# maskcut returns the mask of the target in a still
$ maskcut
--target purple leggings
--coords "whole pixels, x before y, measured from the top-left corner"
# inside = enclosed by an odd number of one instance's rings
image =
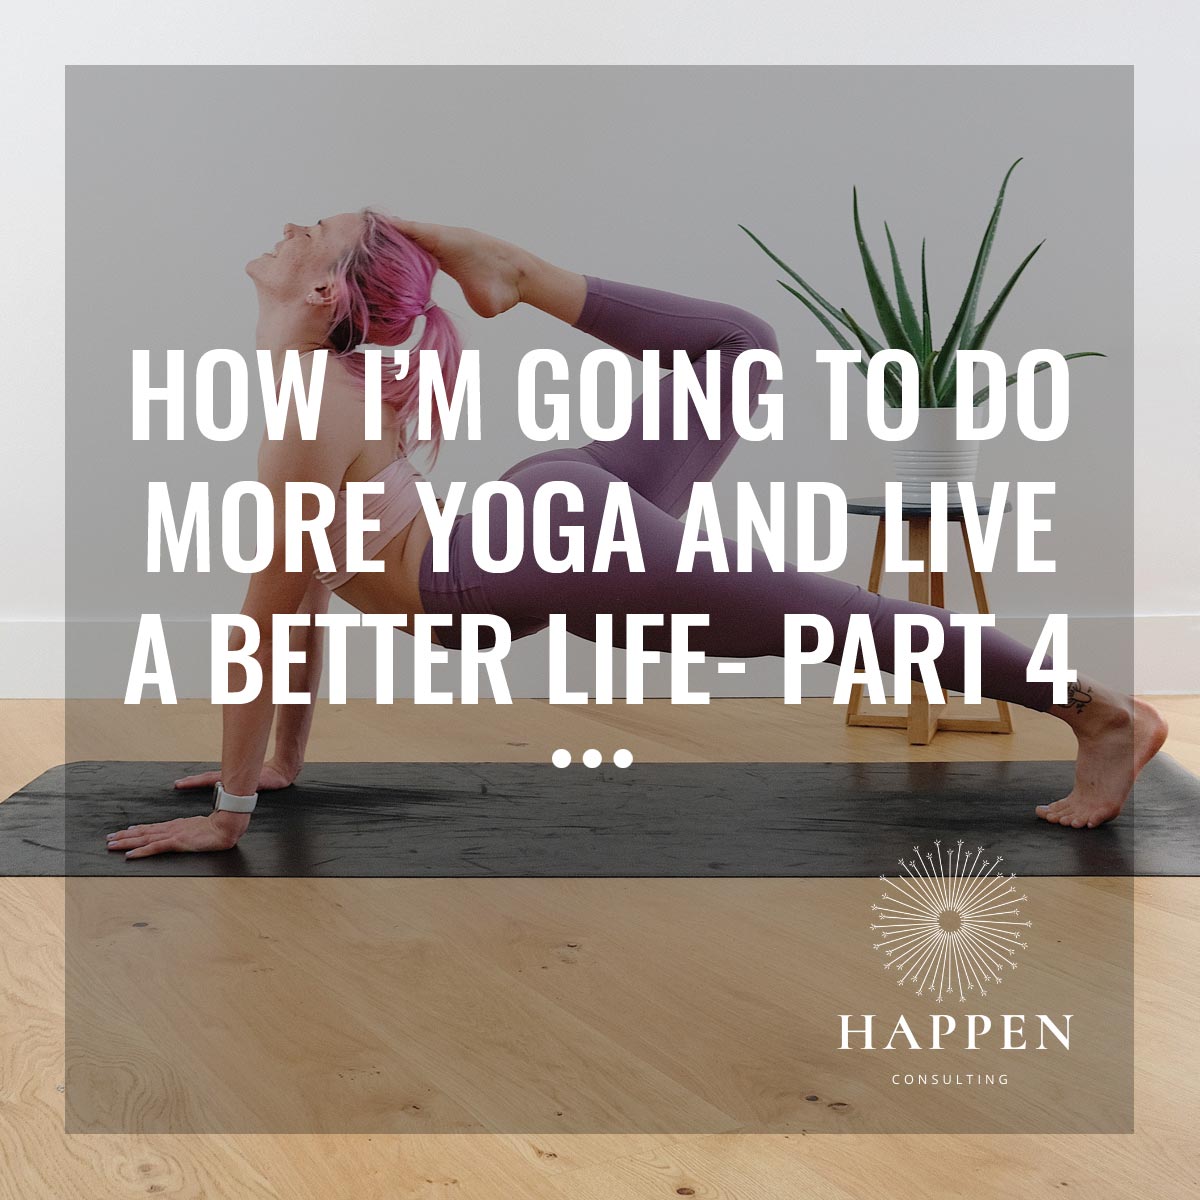
[[[525,555],[513,571],[488,573],[474,562],[470,513],[456,518],[450,535],[448,572],[433,572],[431,540],[421,562],[420,589],[425,611],[454,616],[454,625],[437,627],[445,646],[461,646],[460,614],[481,613],[504,617],[515,639],[546,629],[550,613],[564,613],[570,632],[593,641],[598,613],[707,613],[710,624],[689,630],[689,646],[715,657],[782,656],[785,613],[818,613],[833,625],[835,659],[841,659],[851,613],[869,613],[880,668],[894,670],[894,614],[929,614],[942,624],[946,642],[935,663],[943,690],[964,691],[964,630],[950,625],[946,609],[880,595],[825,574],[773,570],[764,552],[754,549],[752,571],[714,572],[708,554],[697,554],[691,573],[676,573],[684,526],[679,519],[687,507],[693,482],[711,480],[737,441],[730,404],[733,363],[744,349],[779,349],[773,329],[759,317],[733,306],[588,276],[586,300],[576,327],[633,357],[655,348],[668,360],[676,349],[687,352],[702,386],[706,378],[706,351],[719,350],[722,410],[719,439],[710,439],[690,405],[687,440],[674,440],[671,376],[664,376],[659,391],[661,441],[641,439],[643,397],[636,402],[629,433],[616,440],[542,452],[515,464],[502,478],[521,490],[525,503]],[[582,528],[585,562],[592,562],[609,483],[625,480],[630,490],[645,572],[630,572],[624,554],[613,555],[607,572],[547,572],[537,563],[532,550],[532,499],[540,484],[558,480],[574,483],[583,496],[583,512],[569,513],[561,496],[551,504],[551,529],[561,522]],[[981,630],[981,688],[983,695],[1045,712],[1052,701],[1052,684],[1024,679],[1032,651],[993,627]],[[647,649],[669,650],[670,622],[643,631]],[[506,540],[504,519],[490,520],[489,541],[493,558],[503,558]],[[756,365],[749,374],[751,395],[756,398],[766,389],[765,369]],[[801,647],[811,652],[817,632],[807,629]],[[567,546],[552,534],[550,551],[562,556]],[[726,538],[729,564],[737,562],[737,544]],[[623,622],[613,620],[613,637],[623,645]],[[914,650],[928,644],[919,629],[913,633]]]

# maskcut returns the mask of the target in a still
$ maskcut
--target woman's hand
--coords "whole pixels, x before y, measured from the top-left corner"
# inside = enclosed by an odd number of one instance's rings
[[[230,849],[235,846],[250,823],[251,814],[223,810],[215,811],[205,815],[129,827],[107,835],[108,850],[124,850],[127,858],[139,858],[165,852],[204,852]],[[293,767],[273,760],[264,764],[260,772],[257,790],[265,792],[291,786],[299,772],[299,767]],[[211,789],[221,779],[221,770],[215,770],[175,780],[175,789]]]
[[[469,228],[440,225],[397,218],[394,223],[400,232],[430,253],[444,271],[458,282],[469,305],[480,316],[490,318],[509,310],[522,300],[521,280],[535,260],[529,253],[514,245]]]
[[[263,763],[256,790],[261,792],[280,789],[292,785],[299,772],[299,766],[293,767],[275,760]],[[210,771],[176,780],[174,786],[177,790],[196,789],[212,789],[221,779],[221,770],[215,769]]]
[[[231,849],[237,843],[250,821],[250,814],[221,811],[204,815],[145,825],[137,825],[109,834],[107,838],[108,850],[123,850],[127,859],[145,857],[166,852],[201,852]]]

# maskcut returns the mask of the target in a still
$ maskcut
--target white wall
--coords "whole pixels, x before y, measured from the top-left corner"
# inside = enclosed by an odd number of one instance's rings
[[[6,277],[0,291],[0,328],[9,366],[0,405],[0,696],[61,695],[63,590],[62,493],[63,66],[67,63],[535,63],[1131,63],[1135,64],[1137,316],[1136,396],[1138,691],[1200,692],[1200,484],[1196,481],[1200,431],[1189,368],[1196,354],[1200,283],[1196,276],[1197,92],[1193,61],[1200,20],[1195,4],[1163,0],[1139,5],[1060,0],[1056,5],[1010,0],[1000,13],[944,0],[903,0],[808,7],[789,0],[737,8],[707,0],[613,0],[592,10],[553,2],[462,0],[450,5],[303,0],[170,6],[129,0],[101,5],[54,3],[15,9],[5,20],[3,156],[7,186],[0,195]]]

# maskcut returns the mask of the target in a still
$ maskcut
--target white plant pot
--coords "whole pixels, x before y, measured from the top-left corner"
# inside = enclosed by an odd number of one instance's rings
[[[948,482],[948,500],[952,506],[959,500],[957,482],[974,482],[977,468],[979,440],[958,440],[956,431],[957,411],[955,407],[918,409],[917,428],[909,439],[893,444],[893,479],[903,483],[902,497],[905,504],[928,505],[931,499],[930,482],[943,480]],[[984,424],[984,414],[977,412],[975,425]],[[977,408],[985,408],[986,401]]]

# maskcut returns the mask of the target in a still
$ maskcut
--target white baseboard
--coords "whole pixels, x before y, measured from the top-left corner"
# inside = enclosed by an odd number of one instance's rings
[[[1135,617],[1133,690],[1141,694],[1200,694],[1200,614],[1156,614]],[[65,694],[65,641],[62,621],[0,621],[0,698],[62,698]],[[91,622],[72,625],[71,693],[77,698],[123,697],[135,631],[134,626],[119,622]],[[1128,617],[1082,616],[1071,618],[1071,659],[1114,686],[1126,685],[1129,672]],[[181,698],[208,696],[208,622],[168,622],[167,637],[178,694]],[[748,660],[745,676],[715,675],[692,683],[720,696],[781,694],[781,675],[775,660]],[[545,634],[517,643],[505,668],[514,697],[545,695]],[[373,665],[364,645],[358,655],[351,644],[349,678],[361,681],[356,694],[373,695]],[[1001,618],[1000,629],[1032,646],[1042,626],[1041,618]],[[396,695],[411,695],[405,684],[406,653],[410,661],[409,639],[398,635]],[[832,695],[835,670],[824,666],[814,672],[809,695]],[[648,676],[646,695],[666,695],[666,684]]]

